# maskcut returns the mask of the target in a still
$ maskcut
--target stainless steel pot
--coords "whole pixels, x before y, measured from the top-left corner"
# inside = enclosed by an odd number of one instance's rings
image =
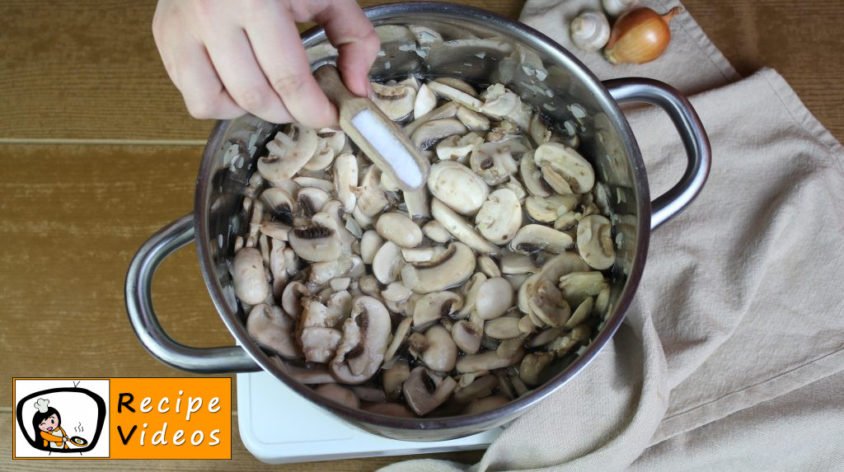
[[[621,242],[613,272],[612,306],[598,334],[578,358],[543,386],[495,410],[473,415],[414,419],[383,416],[339,405],[318,395],[286,374],[246,333],[243,311],[238,307],[228,269],[235,237],[242,233],[247,223],[241,208],[243,192],[259,153],[278,127],[250,116],[218,123],[211,134],[198,175],[194,211],[157,232],[140,248],[128,271],[125,290],[128,316],[140,341],[153,356],[174,367],[200,373],[268,371],[299,394],[331,412],[367,430],[392,438],[414,440],[439,440],[467,435],[509,422],[543,400],[580,372],[616,332],[635,292],[643,270],[651,231],[678,213],[695,198],[707,179],[710,163],[710,147],[702,125],[688,101],[670,86],[644,78],[599,81],[585,66],[549,38],[524,25],[475,9],[449,4],[413,3],[385,5],[369,9],[366,14],[380,29],[383,53],[371,71],[375,79],[403,77],[410,73],[426,76],[454,76],[478,84],[503,81],[529,102],[542,108],[554,122],[576,126],[581,136],[581,152],[592,159],[615,217],[616,240]],[[151,305],[151,281],[158,264],[171,253],[195,239],[204,281],[220,316],[239,344],[231,347],[195,348],[176,343],[162,328]],[[621,102],[647,102],[663,108],[672,119],[686,148],[687,169],[678,184],[651,202],[645,168],[635,139],[617,103]],[[421,24],[457,41],[419,56],[389,25]],[[315,67],[336,53],[328,44],[322,29],[305,33],[303,40]]]

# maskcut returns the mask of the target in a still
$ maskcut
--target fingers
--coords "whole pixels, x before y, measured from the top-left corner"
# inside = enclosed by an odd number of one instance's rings
[[[165,23],[170,19],[166,16],[161,18],[157,10],[154,25],[154,37],[167,72],[170,78],[182,94],[186,106],[190,114],[196,119],[231,119],[245,114],[245,110],[238,106],[227,93],[217,74],[203,45],[180,28],[170,28]]]
[[[245,30],[259,65],[272,88],[295,120],[309,127],[317,128],[337,125],[337,111],[321,90],[313,76],[309,62],[293,19],[288,12],[275,3],[272,8],[257,16],[251,16],[250,21],[245,21]]]
[[[340,51],[337,64],[347,88],[354,93],[360,96],[369,96],[370,88],[368,74],[380,48],[380,42],[374,28],[355,1],[347,0],[337,0],[329,3],[326,9],[316,14],[315,20],[324,26],[329,40]]]

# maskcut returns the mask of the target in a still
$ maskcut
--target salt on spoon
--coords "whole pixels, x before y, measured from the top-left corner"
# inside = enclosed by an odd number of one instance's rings
[[[429,168],[429,162],[419,154],[418,150],[400,128],[381,111],[374,102],[367,98],[354,95],[344,85],[335,66],[325,65],[317,69],[314,74],[317,81],[330,100],[339,108],[339,126],[381,171],[394,179],[402,190],[411,191],[417,190],[425,184]]]

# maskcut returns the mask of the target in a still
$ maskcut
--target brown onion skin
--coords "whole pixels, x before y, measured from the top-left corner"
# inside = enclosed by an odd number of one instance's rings
[[[604,54],[608,61],[614,64],[642,64],[655,60],[666,50],[671,38],[669,23],[674,16],[682,11],[681,7],[676,7],[661,15],[650,8],[642,7],[628,11],[617,19],[613,26],[609,40],[604,50]]]

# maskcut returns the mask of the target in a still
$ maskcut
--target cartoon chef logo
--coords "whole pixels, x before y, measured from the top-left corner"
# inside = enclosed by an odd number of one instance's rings
[[[86,380],[82,381],[35,379],[15,379],[14,383],[16,404],[15,458],[108,457],[108,430],[104,428],[107,417],[106,399],[108,398],[108,380]]]

